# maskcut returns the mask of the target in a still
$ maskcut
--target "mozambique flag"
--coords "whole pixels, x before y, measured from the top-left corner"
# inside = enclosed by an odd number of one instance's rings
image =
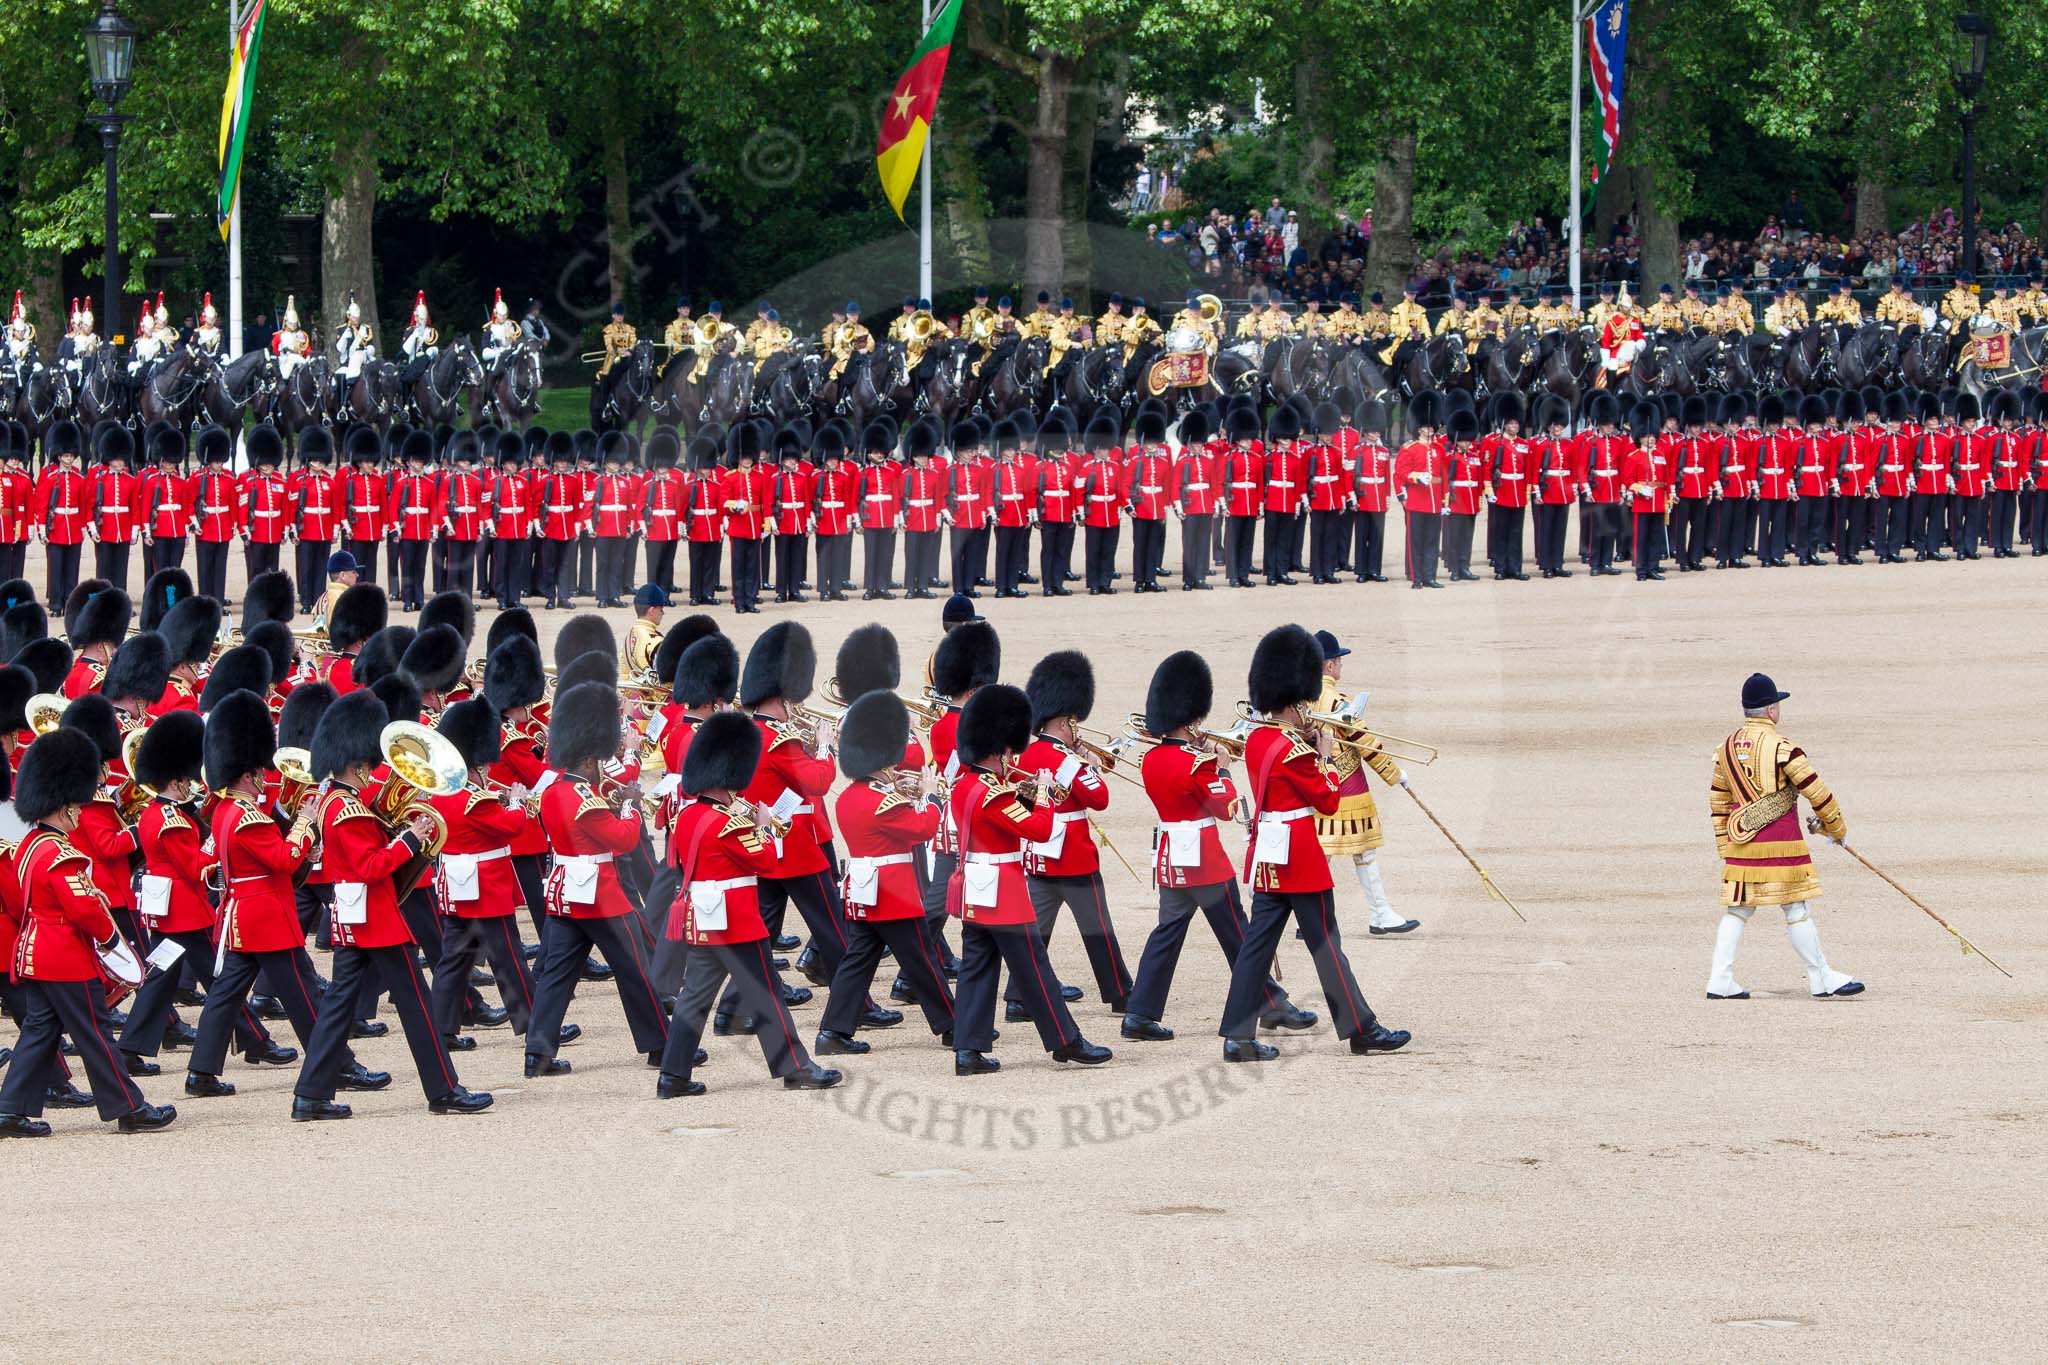
[[[219,140],[219,176],[216,210],[218,229],[224,241],[228,236],[241,174],[254,96],[258,52],[268,0],[254,0],[236,32],[230,70],[223,100]]]
[[[896,82],[883,115],[876,145],[877,168],[885,194],[901,221],[904,203],[917,175],[927,144],[962,0],[944,0],[909,64]]]

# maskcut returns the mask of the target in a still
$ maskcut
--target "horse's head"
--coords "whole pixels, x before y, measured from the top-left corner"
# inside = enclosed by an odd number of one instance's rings
[[[644,388],[651,387],[654,372],[653,345],[649,340],[642,340],[637,342],[632,351],[629,371],[637,386]]]
[[[1447,334],[1444,340],[1445,344],[1442,353],[1448,375],[1461,376],[1470,370],[1470,360],[1462,333],[1453,331]]]
[[[450,349],[458,383],[467,386],[481,386],[484,377],[481,362],[465,336],[456,339]]]

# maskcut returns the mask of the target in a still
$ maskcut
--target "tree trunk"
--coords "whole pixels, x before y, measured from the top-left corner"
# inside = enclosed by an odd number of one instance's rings
[[[379,182],[372,133],[367,131],[336,151],[335,161],[341,172],[339,189],[327,195],[323,214],[321,252],[321,310],[319,324],[323,337],[331,337],[335,327],[343,320],[349,295],[353,292],[361,313],[361,320],[370,326],[373,340],[385,341],[377,313],[372,226]]]
[[[1298,146],[1296,179],[1309,211],[1303,215],[1305,220],[1313,216],[1314,243],[1310,241],[1311,224],[1304,220],[1302,245],[1313,253],[1324,229],[1334,221],[1331,187],[1335,149],[1327,112],[1328,79],[1323,48],[1312,42],[1294,66],[1294,134]]]
[[[1062,200],[1062,265],[1057,293],[1075,298],[1078,312],[1089,313],[1092,272],[1092,249],[1089,234],[1089,204],[1092,186],[1092,167],[1104,104],[1102,87],[1096,80],[1093,62],[1075,69],[1070,86],[1067,139]]]
[[[1373,229],[1367,267],[1368,288],[1382,291],[1387,299],[1396,300],[1413,275],[1416,255],[1413,224],[1413,204],[1417,137],[1411,129],[1395,135],[1383,146],[1375,171],[1373,195]]]
[[[943,228],[955,280],[988,281],[995,277],[983,183],[973,156],[973,149],[964,136],[939,137],[939,127],[933,127],[934,168],[939,182],[934,190],[943,211]]]
[[[1677,219],[1663,212],[1656,202],[1654,171],[1642,166],[1635,173],[1637,223],[1640,249],[1640,281],[1635,291],[1639,301],[1655,302],[1657,286],[1667,282],[1675,285],[1681,280],[1683,263]]]
[[[1855,199],[1853,233],[1858,236],[1871,236],[1885,232],[1888,226],[1888,199],[1887,186],[1878,171],[1868,170],[1858,176],[1855,185]]]
[[[62,294],[63,258],[61,251],[52,250],[31,255],[29,267],[30,273],[26,286],[26,300],[37,331],[39,350],[46,360],[54,356],[54,348],[64,333],[68,322],[65,299]]]
[[[1073,61],[1053,52],[1039,54],[1036,118],[1028,136],[1024,280],[1026,294],[1060,289],[1064,273],[1062,222]]]
[[[604,125],[602,156],[605,181],[605,211],[610,297],[613,302],[627,306],[629,313],[635,300],[633,262],[634,231],[631,218],[631,188],[628,173],[625,131],[616,118],[608,116]]]

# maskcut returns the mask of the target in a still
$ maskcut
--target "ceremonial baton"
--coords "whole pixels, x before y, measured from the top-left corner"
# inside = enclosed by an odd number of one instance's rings
[[[1844,842],[1830,839],[1840,848],[1871,872],[1879,877],[1937,923],[1958,941],[1965,956],[1976,954],[2009,979],[2013,979],[2012,974],[1937,913],[1892,877]],[[1818,834],[1823,833],[1819,820],[1813,816],[1808,818],[1808,832]]]
[[[1526,924],[1526,918],[1512,900],[1500,890],[1488,873],[1472,856],[1429,807],[1409,785],[1403,783],[1401,787],[1451,844],[1465,859],[1482,881],[1491,897],[1505,903],[1518,919]]]

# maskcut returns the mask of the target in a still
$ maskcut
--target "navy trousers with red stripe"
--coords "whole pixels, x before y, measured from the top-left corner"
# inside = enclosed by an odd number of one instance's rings
[[[938,951],[927,934],[926,920],[919,918],[847,921],[849,948],[834,974],[828,1002],[820,1022],[820,1029],[850,1035],[856,1031],[885,945],[895,955],[902,976],[909,981],[933,1035],[941,1035],[954,1027],[953,998],[942,973]]]
[[[1160,888],[1159,918],[1142,951],[1136,980],[1129,997],[1126,1012],[1155,1022],[1162,1019],[1184,940],[1196,909],[1202,910],[1227,961],[1233,968],[1243,946],[1246,921],[1235,878],[1210,884]],[[1291,1003],[1280,984],[1267,980],[1261,1002],[1262,1011],[1281,1010]]]
[[[122,1051],[151,1058],[158,1054],[170,1018],[177,985],[186,965],[209,992],[214,982],[214,945],[207,930],[192,930],[156,936],[150,947],[169,939],[178,943],[186,949],[183,958],[168,970],[151,970],[131,1002],[128,1022],[118,1042]],[[231,1016],[237,1050],[248,1051],[270,1044],[269,1034],[260,1021],[244,1007]]]
[[[689,1078],[710,1010],[730,976],[732,986],[726,998],[734,998],[756,1022],[756,1037],[773,1076],[788,1076],[808,1064],[809,1058],[799,1039],[770,963],[768,938],[742,944],[690,946],[685,963],[683,986],[677,1000],[661,1065],[662,1073]]]
[[[1048,1053],[1079,1039],[1081,1035],[1062,997],[1036,922],[994,925],[963,920],[961,959],[957,981],[956,1012],[956,1048],[985,1052],[993,1045],[997,978],[1002,966],[1007,963],[1014,981],[1020,982],[1025,1003]]]
[[[669,1037],[668,1022],[648,976],[648,963],[640,942],[641,926],[636,915],[583,919],[549,914],[543,929],[539,972],[535,978],[534,1000],[526,1037],[526,1052],[551,1057],[558,1049],[561,1026],[591,946],[600,950],[615,973],[613,979],[631,1031],[635,1050],[644,1053],[661,1052]]]
[[[208,988],[188,1066],[195,1073],[218,1076],[224,1067],[231,1035],[239,1035],[248,995],[260,977],[283,1006],[302,1049],[310,1047],[317,1020],[320,995],[315,971],[308,952],[303,947],[258,953],[226,952],[222,967]]]
[[[757,884],[759,910],[771,937],[781,934],[788,905],[794,902],[811,935],[809,943],[822,970],[829,977],[835,976],[847,949],[846,923],[837,885],[829,871],[822,871],[789,878],[759,877]],[[723,1016],[739,1009],[739,981],[737,976],[719,1003],[716,1011]]]
[[[454,1037],[460,1032],[467,1003],[470,971],[480,955],[488,962],[515,1035],[525,1035],[533,1008],[535,982],[523,954],[515,911],[501,915],[486,917],[445,917],[439,957],[435,967],[431,995],[433,1018],[444,1037]]]
[[[1099,871],[1073,876],[1027,876],[1027,890],[1038,917],[1040,936],[1049,945],[1063,904],[1072,908],[1080,929],[1102,1001],[1121,1011],[1131,990],[1132,980],[1108,913],[1103,881]],[[1028,1003],[1028,994],[1013,971],[1003,997],[1010,1003]]]
[[[1279,940],[1290,917],[1296,921],[1300,937],[1310,951],[1339,1038],[1348,1039],[1370,1029],[1376,1018],[1363,996],[1341,944],[1331,889],[1314,892],[1255,892],[1243,945],[1235,960],[1219,1035],[1230,1040],[1254,1038]]]
[[[375,980],[391,997],[416,1066],[422,1088],[430,1102],[451,1095],[459,1084],[442,1036],[433,1026],[424,976],[412,943],[370,948],[336,945],[328,991],[324,993],[294,1093],[301,1099],[332,1100],[341,1070],[350,1057],[348,1041],[358,999],[366,981]]]
[[[115,1048],[103,984],[99,980],[58,982],[26,979],[18,983],[23,1006],[20,1035],[0,1093],[0,1113],[36,1117],[42,1114],[48,1088],[59,1079],[60,1039],[68,1033],[78,1047],[100,1118],[109,1122],[142,1107],[145,1097],[127,1076]]]

